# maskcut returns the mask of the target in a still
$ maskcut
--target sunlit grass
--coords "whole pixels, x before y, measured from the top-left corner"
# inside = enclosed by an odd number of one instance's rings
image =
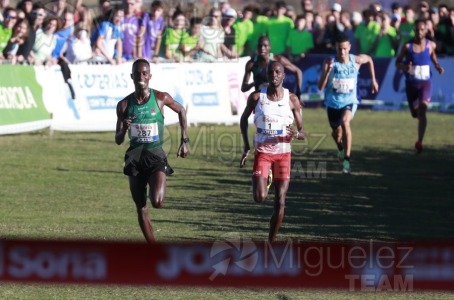
[[[324,109],[308,109],[303,113],[308,138],[307,142],[294,142],[293,168],[294,172],[287,197],[285,218],[278,239],[317,240],[367,240],[454,239],[452,188],[454,181],[454,142],[451,131],[454,126],[454,115],[430,113],[423,155],[415,155],[412,148],[416,139],[416,123],[407,112],[379,112],[359,110],[352,124],[353,134],[352,176],[341,176]],[[95,133],[40,132],[0,137],[0,237],[5,238],[85,239],[139,241],[144,240],[137,223],[135,208],[130,196],[127,180],[122,171],[123,158],[127,145],[116,146],[112,132]],[[176,173],[168,179],[167,195],[163,209],[150,209],[150,217],[155,227],[157,238],[162,241],[183,240],[213,240],[233,231],[258,240],[267,238],[268,223],[272,210],[272,200],[260,206],[252,201],[250,176],[253,160],[252,155],[244,169],[239,169],[242,147],[239,126],[200,125],[189,129],[192,151],[188,159],[176,158],[178,126],[169,126],[167,144],[170,162]],[[0,299],[277,299],[283,295],[291,299],[362,299],[370,295],[343,291],[222,289],[68,286],[46,286],[1,284]],[[378,299],[442,299],[449,299],[448,294],[426,293],[411,293],[403,295],[386,293],[373,296]]]

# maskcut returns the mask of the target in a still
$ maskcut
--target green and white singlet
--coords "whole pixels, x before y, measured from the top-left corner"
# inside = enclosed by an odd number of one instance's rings
[[[164,117],[159,107],[153,90],[150,88],[150,95],[148,101],[142,104],[138,104],[133,92],[128,98],[129,103],[127,113],[127,117],[132,117],[131,125],[128,131],[128,135],[130,139],[130,148],[143,147],[147,150],[151,150],[161,148],[164,140]]]

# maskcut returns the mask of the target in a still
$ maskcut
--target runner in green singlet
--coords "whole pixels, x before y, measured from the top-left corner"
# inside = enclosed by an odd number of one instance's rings
[[[153,208],[162,208],[166,189],[166,175],[170,175],[173,171],[168,164],[166,154],[162,148],[164,136],[164,105],[178,114],[181,131],[181,142],[176,156],[187,157],[189,151],[188,146],[189,140],[187,132],[186,112],[182,105],[177,102],[167,93],[149,88],[149,81],[151,77],[149,61],[142,59],[138,59],[133,63],[131,77],[134,83],[135,91],[117,103],[117,118],[115,138],[115,142],[119,145],[123,143],[127,133],[130,140],[130,146],[125,155],[124,174],[129,177],[129,184],[132,197],[137,209],[138,219],[139,224],[146,241],[150,243],[155,241],[152,224],[149,218],[147,203],[147,184],[149,188],[149,197]]]
[[[262,85],[266,86],[268,83],[267,75],[266,75],[268,64],[272,61],[278,61],[283,65],[285,69],[295,74],[296,76],[296,88],[295,93],[299,99],[300,97],[303,78],[303,73],[298,67],[290,62],[286,57],[279,55],[275,55],[269,52],[271,47],[269,38],[266,36],[260,36],[257,48],[257,55],[252,56],[250,60],[246,63],[244,75],[241,88],[241,92],[248,92],[252,87],[255,91],[259,91]],[[253,77],[253,81],[250,83],[251,73]]]

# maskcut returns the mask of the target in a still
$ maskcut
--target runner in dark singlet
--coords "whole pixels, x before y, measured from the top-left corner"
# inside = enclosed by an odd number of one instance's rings
[[[444,74],[444,69],[439,65],[435,51],[436,45],[433,41],[426,39],[427,30],[425,20],[420,19],[415,22],[415,38],[404,45],[396,59],[396,67],[405,72],[406,80],[406,94],[409,107],[412,117],[418,119],[418,138],[415,144],[415,149],[417,153],[421,153],[423,149],[423,140],[427,124],[426,112],[431,100],[432,84],[432,73],[430,67],[430,63],[432,62],[439,74]]]

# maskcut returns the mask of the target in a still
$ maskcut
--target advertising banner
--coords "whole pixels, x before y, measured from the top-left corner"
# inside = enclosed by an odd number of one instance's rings
[[[173,98],[187,109],[187,118],[189,124],[204,123],[239,123],[238,111],[244,109],[246,98],[240,89],[245,60],[226,63],[212,64],[195,63],[191,64],[151,64],[152,77],[150,81],[150,88],[169,93]],[[76,97],[72,100],[64,81],[59,84],[64,87],[58,102],[53,102],[53,115],[52,130],[82,131],[114,131],[116,122],[116,106],[119,101],[134,91],[134,86],[130,76],[133,63],[127,63],[118,66],[104,65],[95,65],[87,66],[77,65],[71,66],[72,76],[72,82]],[[164,106],[165,124],[178,124],[178,115]]]
[[[70,94],[70,87],[63,79],[60,67],[2,65],[0,69],[0,134],[10,134],[37,130],[51,126],[51,130],[74,131],[114,131],[116,122],[116,106],[119,101],[134,91],[133,83],[130,77],[132,62],[119,65],[71,65],[72,78],[71,82],[75,95]],[[162,91],[167,92],[187,109],[188,124],[206,123],[213,124],[238,124],[251,90],[245,93],[241,92],[241,85],[248,56],[237,60],[212,63],[173,63],[151,64],[151,74],[150,87]],[[375,72],[380,88],[378,93],[372,95],[370,74],[367,65],[361,66],[358,81],[358,96],[361,100],[360,107],[381,110],[394,110],[407,109],[404,74],[396,69],[394,59],[374,58]],[[454,112],[454,87],[451,82],[454,75],[454,60],[450,58],[440,58],[439,63],[445,68],[445,74],[439,75],[432,67],[432,95],[429,109],[433,111]],[[296,64],[303,72],[302,100],[306,103],[306,107],[323,106],[323,92],[318,90],[318,80],[320,76],[322,64],[327,55],[310,54]],[[287,72],[283,86],[294,92],[296,89],[296,75]],[[178,115],[169,109],[164,109],[165,124],[178,124]]]
[[[101,284],[168,286],[231,287],[266,288],[315,288],[342,289],[352,291],[373,291],[402,292],[426,290],[454,290],[454,242],[395,242],[389,243],[372,241],[366,242],[299,242],[290,240],[278,243],[261,242],[242,237],[227,237],[210,242],[176,243],[158,243],[154,244],[117,242],[79,241],[0,240],[0,281],[17,282]]]
[[[332,55],[310,54],[299,61],[297,65],[303,72],[303,84],[302,91],[304,100],[313,100],[318,101],[324,98],[323,91],[319,91],[318,86],[318,82],[321,75],[322,65],[325,59],[329,57],[335,57]],[[370,72],[367,65],[362,65],[359,70],[357,93],[358,99],[378,99],[376,94],[372,94]],[[387,70],[390,65],[390,59],[374,58],[375,73],[376,79],[381,88],[387,71]]]
[[[50,113],[46,108],[43,101],[43,89],[37,82],[34,68],[29,66],[24,66],[2,65],[0,72],[0,134],[16,133],[41,129],[49,126],[51,117]]]
[[[190,117],[194,116],[194,121],[212,123],[222,122],[227,118],[233,115],[229,97],[227,67],[228,63],[219,63],[215,67],[209,64],[195,64],[185,70],[185,80],[182,87],[185,96],[188,101],[188,110],[190,113]]]
[[[440,58],[439,61],[440,65],[444,68],[445,72],[444,74],[440,75],[433,66],[431,66],[432,78],[432,92],[430,105],[430,109],[435,111],[450,112],[454,112],[454,87],[453,83],[454,73],[454,59],[448,59]],[[374,109],[383,110],[387,110],[408,109],[405,88],[405,74],[395,68],[395,59],[391,59],[378,94],[376,95],[376,99],[383,100],[383,103],[374,106]]]
[[[119,101],[134,91],[134,86],[130,76],[131,72],[131,63],[114,66],[108,65],[70,65],[71,70],[72,84],[75,94],[75,99],[72,99],[64,81],[62,84],[66,91],[58,103],[55,103],[54,116],[52,126],[52,130],[82,131],[115,131],[116,117],[116,106]]]
[[[379,110],[393,110],[408,109],[405,91],[405,77],[403,73],[395,68],[395,58],[373,58],[376,78],[379,85],[379,92],[375,94],[371,94],[371,84],[370,73],[367,65],[362,65],[359,71],[358,84],[358,97],[362,100],[370,100],[359,103],[365,106]],[[431,65],[432,73],[432,92],[430,110],[445,112],[454,112],[454,87],[451,80],[454,76],[454,60],[451,58],[439,58],[439,62],[446,72],[441,75]],[[328,55],[310,54],[298,62],[297,65],[303,72],[302,99],[308,103],[312,101],[317,102],[322,106],[323,92],[318,90],[318,81],[320,77],[322,64],[324,59],[331,56]],[[295,87],[288,83],[291,90]]]

